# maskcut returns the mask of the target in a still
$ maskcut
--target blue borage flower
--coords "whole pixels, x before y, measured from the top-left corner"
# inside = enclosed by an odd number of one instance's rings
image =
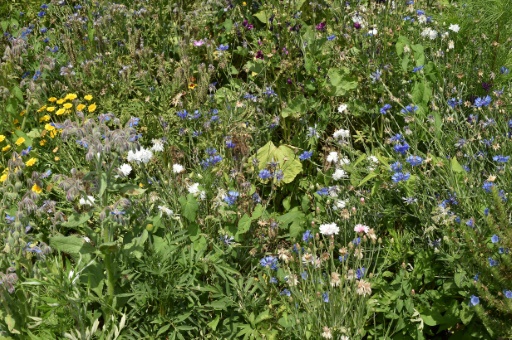
[[[417,66],[413,68],[412,72],[415,73],[422,70],[424,67],[424,65],[420,65],[422,66]]]
[[[304,161],[311,158],[313,154],[313,152],[311,151],[305,151],[299,155],[299,160]]]
[[[480,301],[479,298],[479,297],[472,295],[470,298],[470,300],[469,305],[473,307],[474,306],[478,305]]]
[[[227,51],[229,48],[229,44],[221,44],[217,47],[217,51]]]
[[[511,299],[512,297],[512,291],[510,290],[504,290],[503,292],[504,296],[508,299]]]
[[[261,180],[266,180],[272,177],[272,175],[270,171],[266,169],[263,169],[262,171],[261,169],[258,175]]]
[[[498,243],[499,241],[499,236],[495,234],[491,237],[491,242],[494,243]]]
[[[490,268],[491,267],[496,266],[498,265],[498,261],[494,260],[493,258],[489,257],[488,259],[489,263]]]

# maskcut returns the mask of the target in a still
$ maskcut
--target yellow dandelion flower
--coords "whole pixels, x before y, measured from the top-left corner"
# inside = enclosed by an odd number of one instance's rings
[[[43,111],[46,110],[47,106],[45,105],[43,106],[36,111],[39,113]]]
[[[40,146],[44,146],[45,145],[47,141],[44,139],[43,139],[39,141]]]
[[[46,110],[48,112],[54,112],[56,108],[52,106],[51,107],[47,107]]]
[[[0,142],[3,142],[5,139],[6,138],[5,135],[0,135]]]
[[[80,105],[77,105],[76,109],[77,111],[81,111],[87,106],[83,104],[79,104]]]
[[[45,126],[45,130],[50,131],[56,130],[55,129],[55,127],[54,126],[50,124],[46,124]]]
[[[64,99],[67,100],[71,100],[71,101],[77,98],[77,95],[74,93],[69,93],[71,94],[67,94]]]
[[[19,122],[19,120],[18,119],[14,119],[13,122],[14,124],[18,124]]]
[[[20,112],[20,116],[24,116],[26,112],[25,110],[24,110]]]
[[[66,109],[64,108],[59,108],[61,109],[57,110],[56,115],[63,115],[66,111]]]
[[[42,116],[39,120],[39,122],[46,122],[50,121],[51,117],[49,115],[46,115]]]
[[[36,184],[34,184],[31,189],[34,192],[38,194],[42,193],[42,188],[40,187]]]
[[[84,99],[87,101],[91,101],[93,98],[93,96],[89,94],[85,96],[84,95]]]
[[[34,165],[37,161],[37,158],[32,158],[28,160],[25,164],[25,165],[29,167]]]
[[[2,152],[6,152],[6,151],[10,150],[11,146],[12,145],[8,145],[2,148]]]
[[[50,132],[50,136],[52,139],[57,135],[58,131],[57,130],[53,130],[51,131]]]
[[[22,145],[25,141],[26,140],[22,137],[20,137],[16,140],[15,144],[18,146]]]
[[[4,172],[0,177],[0,182],[2,183],[6,181],[8,177],[9,173],[8,172]]]
[[[94,103],[90,105],[89,104],[88,109],[89,113],[93,113],[96,109],[97,107],[95,103]]]
[[[55,102],[59,105],[61,105],[66,101],[65,97],[64,99],[62,98],[60,99],[59,99]]]
[[[73,107],[72,103],[66,103],[62,106],[66,109],[71,109]]]
[[[52,103],[57,101],[57,98],[55,97],[51,97],[47,100],[50,102],[52,102]]]

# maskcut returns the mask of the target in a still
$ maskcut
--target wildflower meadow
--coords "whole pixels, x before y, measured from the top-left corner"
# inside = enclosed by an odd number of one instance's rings
[[[116,0],[50,0],[4,0],[0,4],[0,339],[512,339],[512,233],[509,194],[512,190],[512,16],[512,0]]]

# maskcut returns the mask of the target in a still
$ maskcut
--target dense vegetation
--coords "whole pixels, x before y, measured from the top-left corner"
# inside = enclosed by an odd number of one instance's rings
[[[0,338],[5,339],[230,339],[492,339],[512,337],[512,263],[509,252],[512,245],[510,206],[512,114],[511,108],[512,0],[424,1],[186,0],[53,1],[46,3],[13,0],[0,3],[0,115],[0,301]]]

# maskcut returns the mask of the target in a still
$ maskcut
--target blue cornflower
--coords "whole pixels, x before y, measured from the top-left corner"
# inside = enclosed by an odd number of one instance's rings
[[[258,176],[259,176],[260,179],[265,180],[266,180],[272,177],[272,175],[270,171],[266,169],[264,169],[260,171]]]
[[[474,281],[478,281],[479,279],[479,273],[478,273],[474,275],[473,279]]]
[[[416,156],[411,155],[406,158],[406,162],[407,162],[412,166],[417,166],[422,164],[423,160],[421,157],[417,156]]]
[[[219,51],[227,51],[229,48],[229,44],[222,44],[218,46],[217,49]]]
[[[59,47],[57,46],[55,46],[51,49],[49,50],[54,53],[55,53],[59,51]]]
[[[466,221],[466,225],[472,228],[474,227],[474,220],[475,219],[471,218],[470,219]]]
[[[281,181],[284,177],[284,172],[282,170],[278,170],[275,172],[275,176],[277,181]]]
[[[135,117],[131,117],[129,121],[128,122],[128,126],[130,127],[134,127],[138,125],[140,120],[139,118]]]
[[[270,279],[270,283],[274,284],[278,283],[278,281],[276,277],[271,277]]]
[[[403,155],[405,155],[410,147],[407,142],[403,142],[403,144],[398,143],[393,147],[394,151]]]
[[[42,74],[40,70],[38,70],[34,73],[33,80],[34,81],[36,81],[41,75]]]
[[[232,236],[224,235],[223,234],[220,238],[220,239],[224,244],[229,246],[230,245],[233,243],[234,239]]]
[[[357,269],[355,275],[356,273],[356,278],[359,280],[363,277],[366,271],[366,268],[364,267],[362,267]]]
[[[338,259],[340,262],[344,262],[348,257],[348,254],[346,254],[342,256],[340,255]]]
[[[397,134],[389,138],[390,142],[401,142],[403,140],[403,136],[401,134]]]
[[[8,214],[6,214],[5,219],[7,223],[11,223],[15,221],[15,217]]]
[[[493,243],[497,243],[499,242],[499,238],[498,235],[494,234],[491,238],[491,242]]]
[[[470,304],[470,306],[474,306],[478,305],[480,301],[478,297],[473,295],[470,298],[469,306]]]
[[[414,73],[415,73],[423,69],[424,67],[424,65],[419,66],[415,67],[414,67],[412,71]]]
[[[392,175],[392,179],[394,183],[397,183],[401,181],[407,181],[410,177],[410,173],[408,172],[404,173],[402,172],[398,172]]]
[[[509,252],[509,248],[505,248],[501,247],[498,249],[498,253],[501,254],[508,254]]]
[[[21,156],[25,156],[29,154],[29,153],[32,149],[32,146],[28,146],[30,147],[26,147],[28,148],[23,150],[22,149]]]
[[[462,219],[458,216],[456,216],[454,220],[457,224],[459,224],[461,220]]]
[[[455,108],[457,106],[462,104],[462,100],[460,99],[454,98],[450,98],[447,102],[447,103],[451,108]]]
[[[117,216],[122,215],[126,214],[125,213],[125,211],[120,210],[116,209],[112,211],[111,210],[110,214],[113,215]]]
[[[503,65],[500,69],[500,73],[505,75],[508,74],[510,73],[508,72],[510,72],[508,68],[504,66]]]
[[[331,36],[330,34],[327,38],[328,41],[331,41],[335,39],[336,37],[333,33]]]
[[[301,277],[303,280],[307,280],[309,275],[307,275],[309,274],[305,271],[301,273]]]
[[[420,9],[419,9],[416,11],[417,15],[418,16],[425,15],[425,11]]]
[[[512,291],[510,290],[504,290],[503,293],[504,294],[506,298],[511,299],[512,297]]]
[[[498,263],[497,261],[490,257],[488,259],[489,263],[490,264],[488,265],[492,267],[497,265]]]
[[[311,158],[313,154],[313,152],[311,151],[304,151],[303,153],[299,155],[299,160],[303,161]]]
[[[195,110],[194,113],[195,114],[191,116],[191,119],[197,119],[201,117],[201,112],[200,114],[199,110]]]
[[[220,118],[219,117],[218,115],[213,115],[210,119],[211,122],[218,122]]]
[[[397,172],[401,172],[402,170],[402,164],[398,161],[395,162],[390,165],[391,170],[396,173]]]
[[[224,196],[223,200],[230,206],[234,205],[235,204],[238,197],[239,197],[239,193],[236,191],[229,191],[227,195],[225,196]]]
[[[214,148],[210,148],[210,147],[206,149],[206,153],[209,155],[213,155],[217,154],[217,150]]]
[[[316,192],[318,195],[323,196],[327,196],[329,193],[329,189],[326,187],[325,187],[321,189]]]
[[[45,16],[46,14],[46,12],[44,11],[39,11],[41,12],[37,12],[39,13],[37,14],[39,18],[41,18]]]
[[[265,89],[264,94],[268,96],[268,97],[272,96],[276,96],[276,94],[272,89],[271,87],[266,87],[266,91]]]
[[[231,139],[227,139],[225,143],[226,144],[226,148],[232,149],[236,147],[236,143],[234,143]]]
[[[418,106],[416,105],[410,104],[400,111],[400,112],[405,114],[412,113],[416,112],[418,110]]]
[[[303,233],[302,240],[305,242],[307,242],[313,238],[312,232],[309,230],[307,230],[307,231]]]
[[[510,157],[511,156],[496,155],[498,156],[494,156],[493,159],[496,162],[500,163],[504,163],[508,162],[508,161]]]
[[[188,115],[188,114],[187,110],[181,110],[183,111],[178,111],[177,114],[178,117],[182,119],[186,119]]]
[[[322,295],[323,302],[325,303],[329,303],[329,297],[328,292],[324,292]]]
[[[474,106],[478,108],[488,106],[491,102],[492,101],[491,97],[487,95],[486,97],[482,98],[479,97],[475,99]]]
[[[372,80],[372,83],[374,83],[380,80],[382,73],[379,68],[375,72],[370,75],[370,79]]]
[[[264,267],[267,267],[273,270],[277,270],[278,266],[278,259],[272,256],[266,256],[260,260],[260,265]]]
[[[285,295],[289,297],[291,296],[291,294],[290,290],[286,289],[285,289],[279,293],[281,294],[279,295]]]
[[[386,114],[392,107],[390,104],[386,104],[381,108],[380,108],[379,112],[382,114]]]
[[[490,211],[490,210],[487,206],[484,210],[484,215],[487,216],[488,216],[488,215]]]
[[[362,238],[359,237],[355,238],[352,242],[353,244],[357,246],[358,245],[361,243],[361,239]]]
[[[494,183],[489,181],[485,181],[482,187],[485,191],[485,192],[490,193],[492,190],[492,186],[493,188],[495,184]]]

